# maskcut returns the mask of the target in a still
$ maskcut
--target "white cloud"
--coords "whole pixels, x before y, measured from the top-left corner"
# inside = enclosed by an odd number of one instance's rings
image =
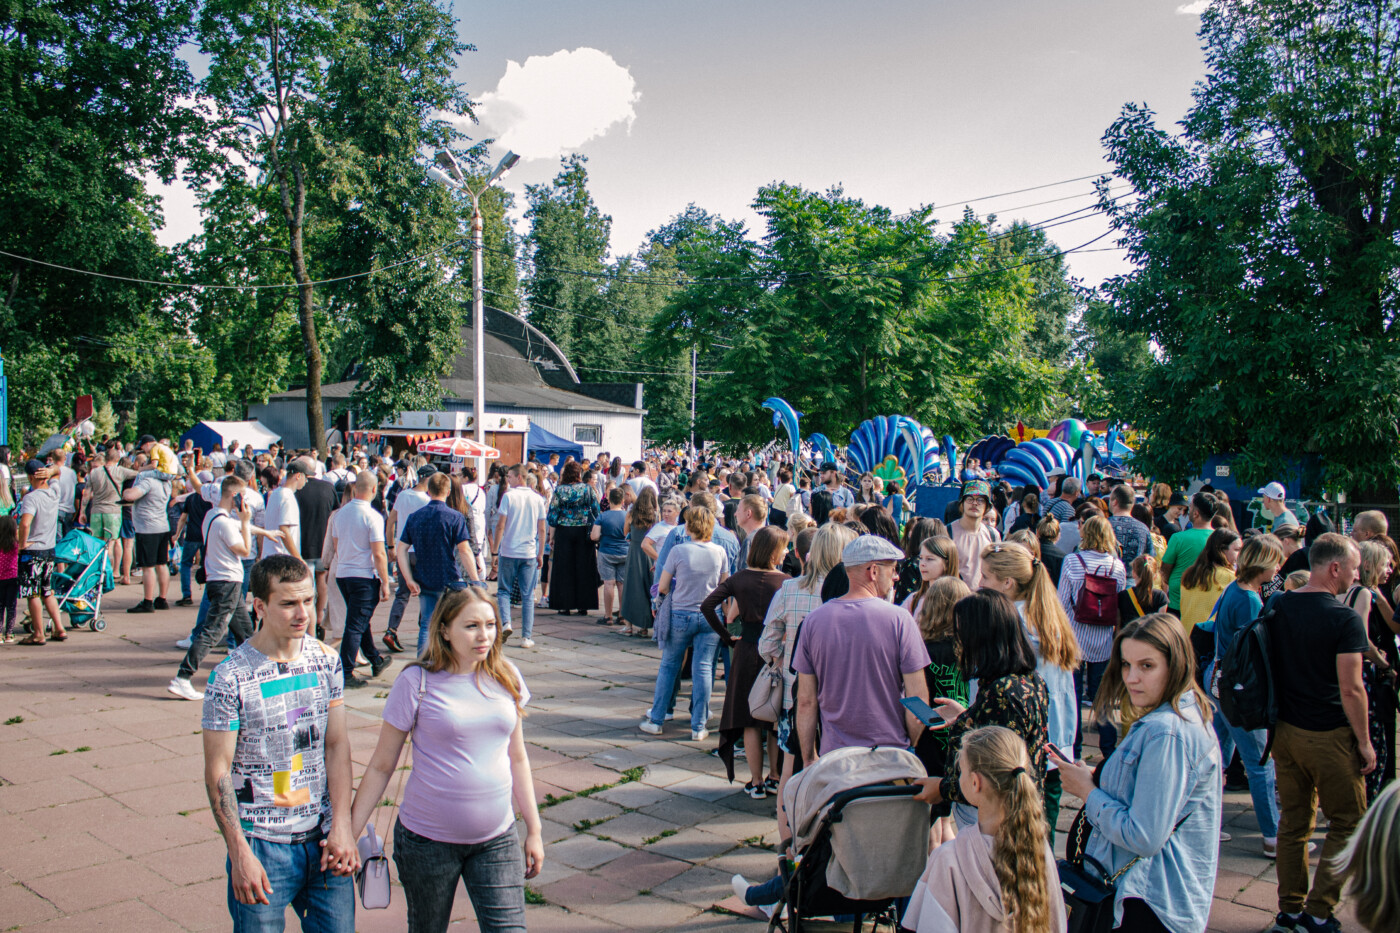
[[[614,125],[623,124],[629,129],[636,118],[635,105],[641,95],[628,69],[600,50],[586,47],[527,58],[524,64],[508,60],[506,71],[495,90],[482,95],[476,112],[482,125],[475,135],[494,136],[500,148],[513,150],[524,158],[553,159],[607,133]]]
[[[1210,4],[1210,0],[1193,0],[1193,2],[1187,3],[1177,7],[1176,12],[1181,15],[1199,15],[1205,12]]]

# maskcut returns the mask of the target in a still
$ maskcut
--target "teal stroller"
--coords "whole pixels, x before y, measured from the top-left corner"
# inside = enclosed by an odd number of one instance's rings
[[[61,569],[56,569],[52,576],[52,586],[60,611],[67,612],[71,626],[87,625],[94,631],[105,631],[106,623],[101,614],[101,597],[115,587],[114,578],[105,542],[76,528],[61,539],[55,549],[55,562]]]

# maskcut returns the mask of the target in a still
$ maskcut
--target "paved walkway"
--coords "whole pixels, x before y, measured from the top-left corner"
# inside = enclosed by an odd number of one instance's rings
[[[74,631],[68,644],[0,649],[0,930],[50,933],[227,929],[223,843],[216,832],[203,787],[199,704],[172,699],[164,689],[182,654],[172,643],[193,625],[193,609],[129,617],[123,610],[139,598],[139,587],[121,587],[107,597],[107,632]],[[661,739],[644,736],[635,728],[650,700],[659,653],[653,644],[615,635],[614,629],[544,611],[538,615],[535,650],[509,649],[534,694],[525,728],[545,827],[546,867],[528,886],[531,931],[762,930],[763,924],[741,916],[729,886],[734,872],[765,880],[775,868],[774,801],[753,801],[724,779],[722,764],[675,722]],[[1223,846],[1211,930],[1250,933],[1268,928],[1275,905],[1274,870],[1262,856],[1246,793],[1227,795],[1226,822],[1235,840]],[[348,703],[357,780],[378,739],[379,717],[396,664],[377,688],[351,692]],[[359,911],[356,927],[363,932],[405,930],[403,894],[397,890],[389,911]],[[475,929],[468,899],[460,891],[455,914],[464,929]],[[417,607],[410,607],[404,630],[412,637]],[[382,607],[374,626],[383,631]]]

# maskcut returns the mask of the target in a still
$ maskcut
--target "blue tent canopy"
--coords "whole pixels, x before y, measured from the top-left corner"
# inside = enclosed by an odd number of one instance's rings
[[[546,462],[551,454],[558,454],[562,460],[571,455],[578,461],[583,461],[584,453],[582,445],[569,441],[550,432],[531,421],[528,436],[528,451],[542,462]]]
[[[266,451],[272,443],[280,440],[280,436],[256,421],[224,422],[205,420],[199,422],[181,436],[177,445],[182,445],[186,439],[192,440],[195,446],[208,454],[216,443],[227,447],[231,441],[238,440],[249,449],[258,452]]]

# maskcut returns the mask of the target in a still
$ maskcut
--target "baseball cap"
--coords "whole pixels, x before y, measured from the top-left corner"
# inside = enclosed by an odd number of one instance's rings
[[[1180,506],[1184,507],[1188,504],[1184,495],[1179,492],[1175,492],[1171,494],[1168,505],[1169,507],[1174,506]]]
[[[25,467],[26,474],[32,476],[38,473],[46,472],[48,468],[44,462],[38,459],[31,459],[26,462]]]
[[[836,463],[832,461],[825,461],[820,465],[819,472],[834,471],[839,469]]]
[[[1062,467],[1054,467],[1046,473],[1047,478],[1053,478],[1059,476],[1063,476],[1067,475],[1067,470]]]
[[[972,496],[980,496],[990,502],[990,488],[988,483],[984,480],[970,480],[963,485],[959,499],[960,503],[962,500]]]
[[[903,551],[885,539],[876,535],[868,534],[860,536],[845,546],[842,557],[843,565],[854,566],[875,561],[897,561],[905,558]]]
[[[314,469],[299,460],[293,460],[285,466],[288,473],[298,473],[309,477],[314,475]]]
[[[1285,499],[1287,495],[1285,487],[1280,482],[1270,482],[1265,486],[1257,490],[1258,494],[1267,498],[1279,500]]]
[[[438,472],[438,469],[430,463],[418,468],[417,474],[419,482],[420,482]]]
[[[147,434],[141,436],[138,442],[138,447],[143,446],[149,443],[155,443],[156,439],[154,436]]]
[[[212,472],[207,470],[201,470],[196,474],[201,483],[211,483],[214,479]]]

